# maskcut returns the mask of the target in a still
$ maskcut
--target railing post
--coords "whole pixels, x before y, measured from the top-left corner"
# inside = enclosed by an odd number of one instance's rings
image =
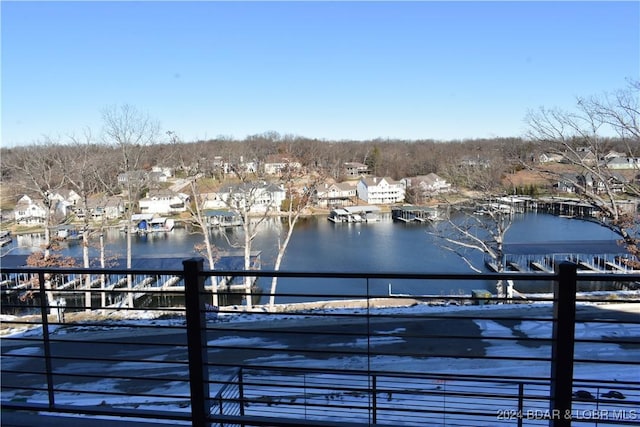
[[[522,427],[523,426],[523,422],[524,406],[524,383],[520,382],[518,385],[518,409],[517,414],[521,414],[518,418],[517,425],[518,427]]]
[[[564,262],[558,265],[557,274],[557,281],[554,285],[554,319],[552,337],[551,372],[550,421],[550,427],[571,427],[573,375],[573,367],[575,336],[577,275],[577,264],[569,262]]]
[[[52,361],[48,319],[49,309],[48,297],[45,286],[45,273],[41,271],[38,273],[40,305],[42,324],[43,350],[45,366],[45,373],[47,381],[47,388],[49,409],[53,409],[55,405],[55,398],[53,382]]]
[[[372,386],[371,385],[372,391],[372,418],[371,422],[374,424],[378,423],[377,422],[377,377],[375,374],[371,376]]]
[[[195,258],[183,261],[184,271],[186,319],[189,368],[189,376],[191,397],[192,427],[207,427],[207,419],[210,411],[209,384],[206,343],[206,320],[205,303],[201,295],[205,293],[204,279],[201,274],[203,270],[203,258]]]
[[[240,367],[238,377],[238,391],[239,405],[240,409],[239,412],[241,416],[245,416],[244,409],[244,396],[243,371],[242,367]]]

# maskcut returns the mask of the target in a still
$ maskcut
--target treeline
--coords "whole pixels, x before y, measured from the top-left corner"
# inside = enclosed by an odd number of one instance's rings
[[[503,177],[522,168],[522,164],[533,163],[546,148],[544,144],[519,138],[501,138],[452,141],[378,139],[362,141],[340,140],[320,140],[268,132],[249,136],[241,140],[221,138],[192,142],[181,142],[173,133],[167,132],[168,138],[160,138],[142,147],[128,146],[128,153],[135,153],[137,169],[150,170],[154,165],[173,168],[179,176],[201,176],[221,179],[219,161],[238,164],[252,162],[259,166],[276,154],[297,160],[309,172],[316,171],[338,180],[342,178],[345,162],[359,162],[367,165],[374,176],[387,176],[394,179],[436,173],[455,185],[481,190],[488,190],[487,186],[499,186]],[[132,170],[131,160],[123,156],[123,145],[73,140],[66,141],[52,141],[11,148],[3,148],[0,153],[3,195],[11,197],[30,187],[28,181],[38,180],[45,183],[47,179],[60,183],[71,178],[46,176],[50,174],[64,174],[81,177],[91,172],[102,188],[118,189],[117,175]],[[606,143],[611,149],[624,148],[613,139]],[[522,188],[518,191],[529,194],[538,190],[530,188]]]
[[[223,138],[192,142],[160,140],[145,147],[138,162],[140,169],[148,170],[154,166],[169,167],[187,176],[203,175],[209,177],[217,177],[219,161],[237,164],[250,161],[260,165],[276,154],[300,161],[305,170],[322,172],[339,180],[344,169],[344,162],[358,162],[367,164],[375,176],[388,176],[394,179],[431,173],[440,174],[454,182],[467,179],[460,176],[462,166],[477,163],[502,169],[518,160],[532,155],[530,146],[519,138],[490,139],[442,142],[428,140],[412,141],[385,139],[361,141],[340,141],[322,140],[286,135],[282,136],[275,132],[268,132],[237,140]],[[3,187],[8,187],[27,178],[26,168],[36,168],[30,174],[62,173],[62,169],[89,167],[98,172],[107,187],[116,186],[118,174],[129,170],[123,163],[122,148],[116,144],[82,143],[75,141],[50,141],[11,148],[1,148],[0,159]],[[77,161],[81,156],[85,162],[80,166]]]

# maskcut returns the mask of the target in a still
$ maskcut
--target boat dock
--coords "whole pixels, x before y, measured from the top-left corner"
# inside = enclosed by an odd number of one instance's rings
[[[125,274],[64,274],[52,279],[51,288],[46,291],[54,301],[60,298],[71,302],[66,305],[66,309],[91,307],[91,309],[97,309],[121,306],[126,303],[129,282],[136,306],[147,306],[152,298],[179,298],[184,295],[184,282],[182,276],[170,275],[130,275]],[[0,283],[0,293],[3,302],[13,305],[26,301],[25,308],[29,306],[25,296],[33,294],[37,298],[37,293],[32,292],[37,288],[37,278],[32,275],[20,274],[3,274]],[[245,276],[224,275],[207,277],[204,288],[213,294],[214,290],[220,294],[221,304],[233,299],[232,304],[239,304],[246,290]],[[181,270],[183,258],[140,258],[133,261],[132,269],[173,270]],[[223,254],[216,263],[216,267],[224,271],[244,270],[244,255],[233,252]],[[3,265],[25,266],[26,256],[18,255],[8,255],[3,258]],[[261,253],[256,251],[251,254],[252,267],[259,271],[261,264]],[[251,277],[249,285],[253,290],[257,290],[257,277]],[[91,290],[100,290],[87,295],[84,293]],[[119,264],[125,264],[124,260],[119,260]],[[118,270],[124,267],[114,265]],[[232,294],[237,296],[231,299]]]
[[[237,213],[232,211],[226,210],[205,210],[204,214],[207,219],[207,223],[209,227],[214,227],[218,228],[231,227],[241,226],[243,223],[242,217]]]
[[[377,222],[381,221],[380,214],[381,209],[376,206],[370,206],[356,206],[337,208],[331,211],[327,219],[335,223],[352,223],[373,222]]]
[[[421,206],[406,205],[404,206],[393,207],[391,211],[393,221],[408,223],[411,222],[426,223],[439,220],[441,219],[439,210],[435,207]]]

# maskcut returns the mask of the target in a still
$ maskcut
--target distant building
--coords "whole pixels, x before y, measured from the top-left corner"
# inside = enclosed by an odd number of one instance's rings
[[[429,173],[428,175],[424,175],[407,178],[403,178],[400,182],[404,185],[407,190],[411,189],[413,193],[421,197],[418,198],[431,197],[437,194],[450,192],[452,188],[451,184],[436,174],[434,173]]]
[[[561,154],[557,153],[543,153],[538,156],[538,159],[539,163],[558,163],[563,161],[565,157]]]
[[[141,214],[157,214],[168,215],[181,213],[187,210],[186,204],[189,199],[188,195],[181,193],[177,193],[170,190],[158,190],[154,191],[150,191],[147,196],[138,202]]]
[[[301,163],[295,160],[288,157],[277,155],[271,155],[273,156],[268,156],[263,166],[264,173],[267,175],[281,175],[284,171],[289,170],[299,170],[301,167]]]
[[[340,183],[326,184],[316,189],[316,204],[320,207],[327,207],[346,206],[353,205],[357,195],[357,186],[347,182]]]
[[[574,173],[568,173],[560,176],[558,180],[553,184],[553,188],[560,193],[576,193],[576,184],[578,181],[578,175]]]
[[[347,178],[356,178],[364,176],[369,176],[370,172],[368,166],[364,164],[356,162],[348,162],[344,164],[344,176]]]
[[[384,177],[380,178],[376,177],[362,177],[358,183],[357,188],[357,192],[358,198],[370,204],[390,204],[404,201],[405,197],[405,189],[402,183],[395,181],[388,177]]]
[[[166,177],[166,178],[170,178],[174,176],[174,171],[173,169],[169,167],[153,166],[152,168],[152,172],[155,173],[160,173]]]
[[[618,157],[613,157],[609,159],[606,163],[607,168],[611,169],[622,170],[640,169],[640,157],[635,157],[622,156]]]
[[[286,197],[286,193],[284,189],[278,185],[261,182],[247,183],[228,185],[224,187],[219,191],[218,196],[229,209],[238,210],[248,209],[249,213],[261,214],[269,212],[280,212],[282,203]]]
[[[123,186],[127,185],[128,183],[132,183],[137,184],[143,182],[147,179],[147,173],[144,171],[132,171],[130,172],[120,173],[117,178],[120,185]]]
[[[42,202],[35,201],[25,194],[18,201],[14,210],[14,217],[17,224],[24,225],[39,225],[44,224],[47,216],[47,209]]]
[[[124,203],[121,197],[115,196],[106,197],[103,195],[95,195],[88,198],[86,211],[81,205],[75,209],[75,213],[78,218],[84,218],[88,213],[90,220],[94,221],[111,220],[121,218],[125,213]]]
[[[66,217],[73,212],[81,199],[81,198],[74,190],[63,189],[50,192],[47,196],[50,201],[50,205],[57,214],[63,217]]]

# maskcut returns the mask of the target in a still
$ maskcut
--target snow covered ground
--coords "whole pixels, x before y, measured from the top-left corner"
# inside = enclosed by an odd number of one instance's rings
[[[575,366],[574,371],[576,399],[571,414],[549,414],[549,383],[543,380],[549,376],[550,344],[530,345],[513,337],[551,339],[552,323],[547,319],[521,321],[509,327],[489,313],[515,309],[509,305],[436,307],[421,304],[410,307],[373,309],[371,314],[412,316],[424,313],[469,314],[481,311],[486,314],[474,320],[486,349],[485,358],[425,357],[390,355],[378,350],[398,347],[406,343],[406,327],[399,325],[380,330],[369,338],[348,337],[329,344],[326,349],[335,350],[335,356],[287,353],[285,342],[276,336],[240,333],[232,327],[269,322],[280,327],[287,323],[318,322],[318,317],[284,314],[264,316],[260,313],[221,313],[210,323],[230,330],[208,342],[210,360],[227,349],[258,348],[272,351],[244,362],[249,368],[242,370],[243,398],[239,398],[238,373],[233,369],[210,369],[211,396],[224,395],[222,411],[218,400],[213,400],[212,413],[254,415],[398,425],[469,426],[516,425],[519,417],[525,425],[548,425],[547,416],[572,416],[575,425],[602,425],[615,421],[640,422],[640,304],[611,304],[598,306],[604,320],[621,310],[638,316],[635,322],[588,321],[576,324]],[[93,379],[79,384],[73,381],[57,383],[56,404],[104,405],[154,411],[189,412],[189,383],[182,380],[160,381],[142,394],[123,393],[122,381],[114,378]],[[110,376],[139,374],[141,378],[169,377],[179,371],[184,376],[185,366],[165,367],[157,374],[158,364],[169,363],[167,354],[129,353],[126,358],[139,360],[114,363],[108,366]],[[184,318],[157,319],[149,312],[151,318],[121,319],[117,328],[127,334],[127,327],[151,325],[169,328],[184,326]],[[3,349],[2,369],[17,369],[24,360],[18,356],[41,354],[37,345]],[[2,402],[25,399],[31,402],[47,403],[47,389],[30,393],[2,388]],[[97,331],[95,327],[73,327],[65,325],[51,328],[53,337],[62,337]],[[96,369],[87,361],[63,365],[58,372],[92,372]],[[13,332],[13,338],[41,335],[40,329]],[[525,318],[528,310],[544,308],[546,302],[519,306]],[[359,309],[333,309],[324,313],[333,316],[353,313]],[[616,361],[611,363],[588,363],[593,360]],[[391,374],[370,375],[375,371],[387,371]],[[583,304],[577,310],[589,308],[591,304]],[[417,375],[394,375],[394,371]],[[343,350],[363,350],[348,354]],[[619,344],[613,338],[627,339]],[[519,376],[530,380],[518,381]],[[5,316],[3,322],[12,320]]]

